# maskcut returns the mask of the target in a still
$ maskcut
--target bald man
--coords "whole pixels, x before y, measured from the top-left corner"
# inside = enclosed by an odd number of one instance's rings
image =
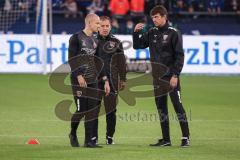
[[[104,71],[100,71],[100,77],[97,70],[101,62],[97,57],[98,57],[96,50],[97,50],[97,40],[93,37],[93,33],[98,31],[98,29],[100,26],[100,18],[95,14],[88,14],[85,19],[85,29],[72,35],[69,41],[69,62],[71,69],[71,81],[73,94],[75,102],[77,109],[73,115],[71,121],[71,131],[69,135],[70,143],[72,147],[80,147],[77,136],[77,129],[82,118],[85,117],[85,140],[84,147],[93,148],[97,148],[102,147],[95,143],[92,139],[93,137],[94,121],[98,116],[96,108],[98,103],[97,96],[98,98],[98,92],[96,91],[98,82],[98,78],[99,76],[103,82],[104,80],[104,89],[107,96],[110,91],[109,83]],[[93,89],[92,92],[88,89]]]

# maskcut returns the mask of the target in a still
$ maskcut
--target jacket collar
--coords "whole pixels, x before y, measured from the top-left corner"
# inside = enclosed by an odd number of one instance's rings
[[[169,26],[168,22],[167,22],[163,25],[165,26],[157,27],[159,31],[161,31],[162,32],[167,30]]]
[[[109,40],[111,36],[111,34],[109,34],[109,35],[105,37],[101,36],[98,32],[98,39],[103,40]]]

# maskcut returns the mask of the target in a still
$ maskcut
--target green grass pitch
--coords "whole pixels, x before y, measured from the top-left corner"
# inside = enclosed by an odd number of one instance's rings
[[[99,142],[104,148],[100,149],[70,148],[68,137],[69,129],[69,122],[60,120],[55,116],[54,109],[56,104],[62,100],[67,99],[72,99],[72,95],[66,95],[58,93],[51,89],[48,84],[49,77],[44,75],[4,74],[0,74],[0,160],[62,160],[78,159],[85,160],[171,160],[239,160],[240,156],[240,76],[230,77],[192,76],[182,76],[182,100],[188,115],[191,134],[191,146],[188,148],[179,148],[181,135],[179,124],[175,119],[172,105],[169,102],[170,122],[171,137],[173,146],[165,148],[152,148],[147,145],[157,141],[161,134],[158,120],[148,116],[156,114],[156,109],[153,97],[145,98],[138,98],[135,106],[128,106],[121,98],[118,107],[118,115],[117,128],[115,136],[116,145],[108,146],[105,145],[105,116],[100,116],[99,129],[99,133],[100,137]],[[31,138],[36,138],[40,141],[41,145],[26,145],[26,141]],[[78,134],[81,146],[83,144],[83,123],[81,123],[79,129]],[[138,88],[141,90],[148,90],[152,87],[147,85]],[[138,76],[138,74],[129,73],[128,78]],[[75,110],[73,104],[71,110]]]

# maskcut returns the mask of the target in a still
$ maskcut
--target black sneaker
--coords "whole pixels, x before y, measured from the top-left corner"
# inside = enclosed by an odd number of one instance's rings
[[[187,137],[182,137],[181,147],[189,147],[190,145],[190,139]]]
[[[115,144],[113,140],[113,137],[107,136],[106,137],[106,144],[109,145]]]
[[[70,143],[72,147],[80,147],[77,136],[75,135],[69,134]]]
[[[84,147],[89,148],[102,148],[102,146],[95,144],[97,143],[91,142],[87,142],[89,143],[85,143],[84,146]]]
[[[163,147],[167,146],[171,146],[171,142],[170,141],[166,141],[163,139],[159,139],[157,143],[155,144],[150,144],[150,146]]]

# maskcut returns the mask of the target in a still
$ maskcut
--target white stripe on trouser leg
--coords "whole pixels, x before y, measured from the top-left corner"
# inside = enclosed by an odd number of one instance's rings
[[[78,97],[77,100],[77,110],[80,111],[80,101]]]
[[[182,104],[181,99],[180,91],[177,91],[180,104],[181,102]]]

